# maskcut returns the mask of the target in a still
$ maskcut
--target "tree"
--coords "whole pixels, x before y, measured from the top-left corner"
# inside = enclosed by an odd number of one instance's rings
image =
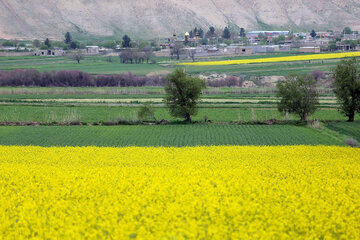
[[[222,37],[225,39],[230,39],[231,38],[231,34],[229,29],[227,28],[229,27],[225,27],[225,29],[223,31]]]
[[[315,112],[317,108],[318,102],[318,94],[316,90],[316,83],[314,79],[309,75],[291,75],[286,78],[286,80],[277,84],[278,92],[276,96],[280,98],[280,102],[278,102],[278,110],[283,113],[294,113],[299,115],[302,121],[306,121],[307,117]]]
[[[142,49],[144,53],[144,57],[145,57],[147,63],[149,63],[149,59],[150,61],[154,56],[152,49],[152,47],[151,46],[147,46]]]
[[[70,33],[68,31],[65,35],[64,43],[66,44],[70,44],[72,41],[72,37]]]
[[[40,44],[40,41],[36,39],[32,41],[34,42],[32,43],[33,47],[38,48],[39,48]]]
[[[176,55],[178,61],[180,59],[180,55],[183,48],[184,47],[182,43],[181,42],[177,42],[172,46],[170,54],[172,55],[170,56]]]
[[[125,48],[130,48],[131,46],[131,40],[129,36],[127,35],[126,34],[123,38],[122,47]]]
[[[72,41],[70,44],[70,48],[73,49],[77,49],[79,47],[77,43],[78,42]]]
[[[84,56],[81,50],[77,50],[79,51],[74,52],[72,56],[72,59],[78,62],[79,65],[80,63],[80,61],[84,59]]]
[[[284,35],[282,35],[278,36],[278,37],[273,39],[274,44],[277,44],[284,43],[286,39]]]
[[[202,91],[205,87],[205,81],[195,77],[187,76],[183,69],[177,69],[172,73],[166,76],[167,82],[165,88],[166,96],[164,100],[172,116],[177,117],[183,117],[187,122],[192,123],[191,115],[197,115],[199,98],[202,93]]]
[[[155,116],[155,112],[153,106],[148,103],[146,103],[139,109],[138,114],[138,118],[142,121],[152,121],[156,122],[157,120]]]
[[[311,37],[314,38],[318,35],[316,33],[315,30],[312,30],[310,34]]]
[[[49,39],[47,37],[44,43],[48,48],[51,48],[51,43]]]
[[[240,32],[239,36],[243,38],[244,37],[246,37],[245,29],[244,28],[240,28]]]
[[[198,31],[199,35],[199,38],[203,38],[204,36],[204,32],[202,28],[201,27]]]
[[[211,38],[216,36],[215,32],[215,28],[211,26],[207,32],[205,36],[208,38]]]
[[[187,51],[190,58],[191,56],[192,61],[195,62],[196,49],[194,48],[189,49]]]
[[[331,51],[336,51],[337,50],[337,46],[335,41],[330,41],[328,46]]]
[[[353,58],[349,60],[342,60],[336,67],[333,72],[335,80],[334,86],[336,87],[334,91],[340,106],[339,110],[348,117],[348,122],[353,122],[355,117],[355,112],[360,112],[360,71],[359,64],[356,58]]]
[[[352,34],[353,32],[350,27],[346,27],[344,28],[342,33],[345,34]]]

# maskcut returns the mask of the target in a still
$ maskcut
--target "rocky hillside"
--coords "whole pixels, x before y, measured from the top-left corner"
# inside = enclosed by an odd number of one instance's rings
[[[61,39],[66,31],[77,32],[84,35],[107,36],[120,35],[126,32],[133,36],[153,38],[168,36],[175,31],[181,33],[196,26],[207,28],[208,26],[223,27],[229,24],[233,26],[245,27],[247,29],[312,29],[342,29],[345,25],[360,30],[360,0],[228,0],[133,0],[127,1],[121,0],[0,0],[0,38],[41,38],[48,37]]]

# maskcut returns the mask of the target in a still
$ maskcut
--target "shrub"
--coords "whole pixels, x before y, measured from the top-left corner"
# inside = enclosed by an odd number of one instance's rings
[[[138,119],[142,121],[157,121],[155,116],[155,112],[151,104],[145,104],[139,109],[138,114]]]

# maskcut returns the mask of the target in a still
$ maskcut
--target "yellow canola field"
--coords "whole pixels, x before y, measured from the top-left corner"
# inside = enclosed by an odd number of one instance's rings
[[[90,147],[78,148],[71,147],[59,148],[0,146],[0,239],[19,239],[28,238],[51,239],[243,239],[360,239],[360,149],[341,147],[313,146],[252,147],[189,147],[181,148],[147,147],[109,148]]]
[[[283,62],[302,61],[315,60],[332,59],[336,59],[350,57],[360,57],[360,52],[347,52],[346,53],[342,53],[320,54],[303,55],[293,56],[282,57],[264,58],[251,59],[233,60],[219,61],[197,62],[193,62],[179,63],[179,65],[200,66],[224,65],[250,64],[251,63],[264,63]]]

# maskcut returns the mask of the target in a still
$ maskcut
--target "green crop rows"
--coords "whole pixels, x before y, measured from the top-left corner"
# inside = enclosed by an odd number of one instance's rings
[[[0,145],[27,145],[50,146],[155,146],[186,146],[209,145],[320,145],[342,145],[343,143],[341,139],[334,137],[326,131],[320,131],[304,126],[276,125],[185,125],[143,126],[140,125],[136,126],[66,126],[60,127],[48,126],[0,127]]]

